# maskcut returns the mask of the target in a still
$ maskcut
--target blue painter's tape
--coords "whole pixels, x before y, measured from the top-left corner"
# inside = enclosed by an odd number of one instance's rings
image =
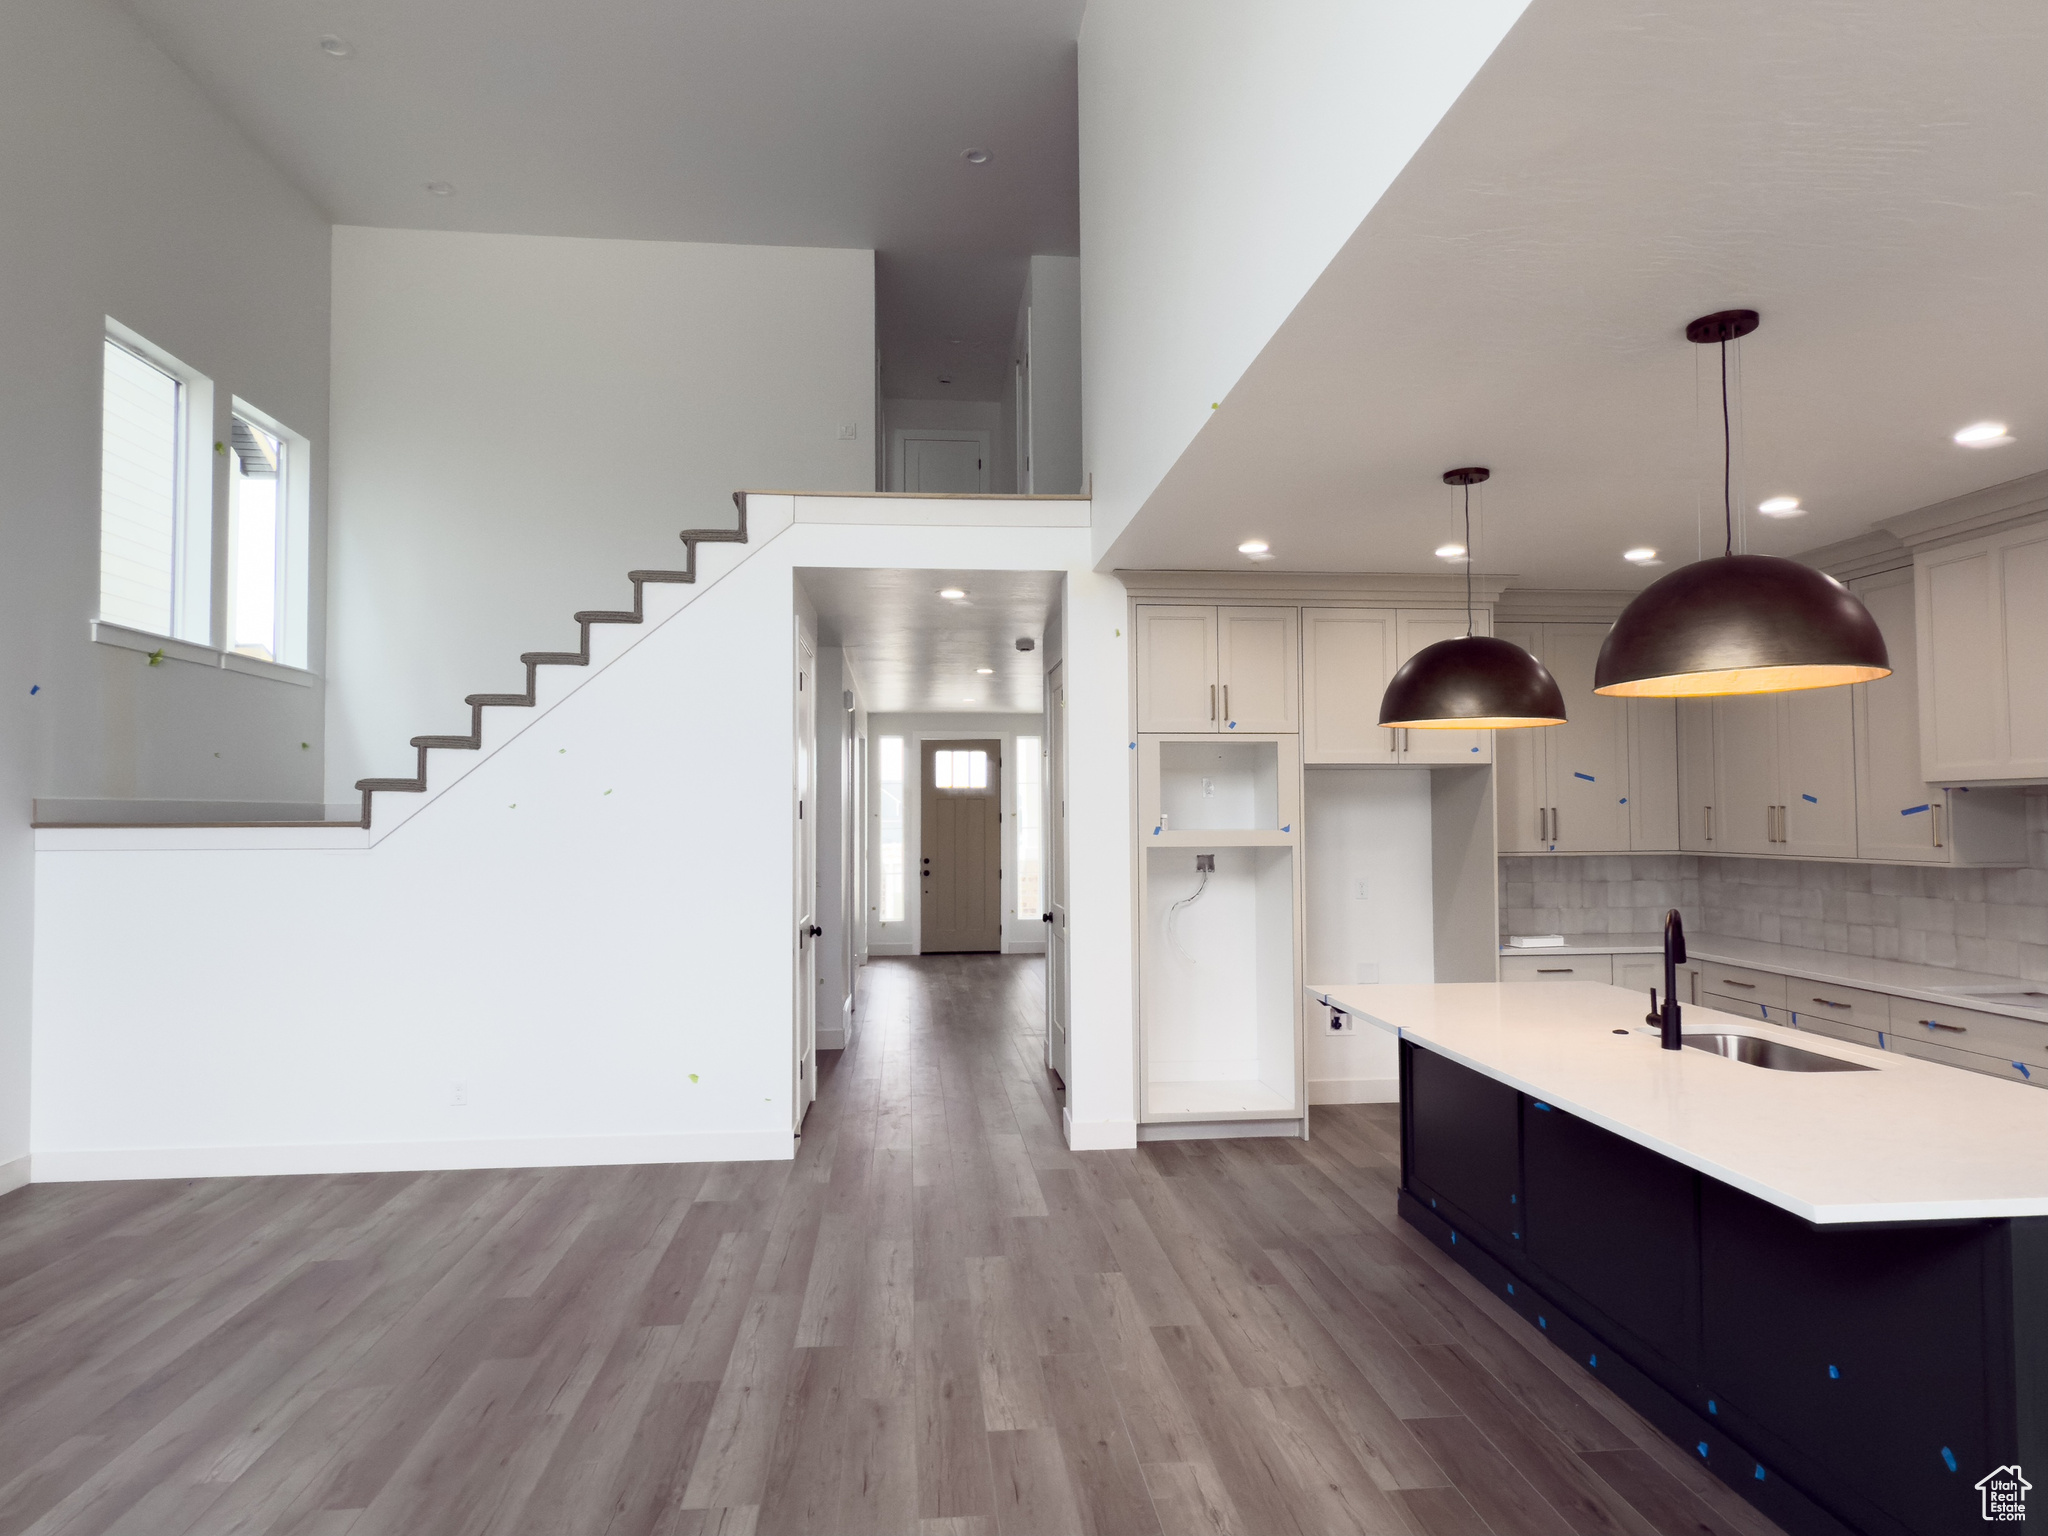
[[[1621,797],[1619,801],[1620,804],[1625,805],[1628,803],[1627,797]]]
[[[1597,1368],[1598,1364],[1598,1359],[1597,1354],[1589,1355],[1589,1368]]]
[[[2027,1066],[2019,1061],[2015,1061],[2011,1063],[2017,1071],[2025,1078],[2030,1080],[2031,1074]]]
[[[1228,728],[1232,730],[1236,729],[1236,722],[1231,720],[1228,724]]]
[[[1550,1112],[1553,1107],[1545,1103],[1538,1101],[1533,1104],[1538,1111]]]
[[[1830,1364],[1828,1367],[1828,1375],[1831,1380],[1839,1380],[1841,1374],[1837,1366]]]
[[[1518,1194],[1510,1193],[1510,1204],[1518,1204]]]
[[[1458,1235],[1454,1230],[1450,1236],[1451,1243],[1454,1245],[1458,1242]]]
[[[1433,1197],[1430,1201],[1430,1206],[1433,1210],[1437,1208],[1437,1200]]]
[[[1289,824],[1280,829],[1285,833],[1291,833],[1291,824]]]
[[[1759,1481],[1766,1480],[1766,1472],[1760,1463],[1755,1468],[1754,1478]]]
[[[1901,816],[1908,816],[1925,812],[1929,810],[1930,806],[1926,804],[1916,806],[1902,809]]]
[[[1718,1412],[1717,1401],[1709,1399],[1707,1409],[1710,1415],[1717,1416]]]
[[[1574,771],[1574,777],[1587,782],[1596,782],[1595,776],[1579,771]]]
[[[1818,804],[1818,799],[1814,795],[1808,794],[1802,794],[1802,799],[1809,803]]]
[[[1709,1454],[1709,1444],[1705,1441],[1699,1441],[1696,1447],[1698,1453],[1702,1459],[1706,1459]]]
[[[1134,742],[1129,744],[1131,750],[1136,750],[1138,745]]]
[[[1949,1471],[1954,1474],[1958,1469],[1957,1460],[1952,1450],[1945,1446],[1941,1450],[1941,1456]]]
[[[1517,1230],[1511,1233],[1511,1239],[1519,1241],[1520,1239],[1520,1234]]]
[[[1469,750],[1473,753],[1477,753],[1480,751],[1480,747],[1474,746]]]
[[[1539,1315],[1538,1320],[1539,1329],[1547,1330],[1547,1318]]]
[[[40,690],[40,684],[36,685],[33,685],[29,691],[31,696],[38,694]]]
[[[1154,837],[1161,835],[1162,828],[1155,826],[1153,833]]]
[[[1509,1282],[1506,1287],[1507,1294],[1511,1295],[1515,1294],[1515,1289],[1513,1283]]]

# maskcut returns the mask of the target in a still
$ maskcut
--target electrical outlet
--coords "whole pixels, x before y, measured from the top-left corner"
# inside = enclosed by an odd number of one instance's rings
[[[1346,1034],[1355,1033],[1355,1026],[1351,1016],[1333,1007],[1329,1013],[1328,1028],[1329,1033]]]
[[[466,1107],[468,1102],[466,1081],[458,1080],[452,1084],[450,1101],[451,1107]]]
[[[1195,867],[1198,872],[1215,872],[1215,854],[1196,854],[1195,859]]]
[[[1200,780],[1203,797],[1214,797],[1214,782],[1212,778],[1204,777]]]
[[[854,423],[843,423],[839,429],[839,440],[844,441],[857,441],[859,436],[858,425]]]
[[[1354,881],[1354,898],[1360,900],[1366,900],[1369,896],[1368,881],[1363,878],[1359,878]]]

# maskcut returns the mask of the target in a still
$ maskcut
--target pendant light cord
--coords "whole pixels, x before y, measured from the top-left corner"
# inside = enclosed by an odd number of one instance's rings
[[[1469,479],[1463,486],[1464,508],[1464,531],[1468,621],[1467,638],[1473,637],[1474,632],[1472,582],[1472,568],[1474,557],[1471,535],[1470,501],[1471,485]]]
[[[1727,341],[1724,335],[1719,344],[1721,401],[1724,431],[1724,530],[1725,536],[1724,555],[1733,556],[1732,510],[1732,434],[1730,419],[1727,362]]]

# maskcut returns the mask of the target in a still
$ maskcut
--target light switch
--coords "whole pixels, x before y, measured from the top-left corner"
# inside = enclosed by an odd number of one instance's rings
[[[854,423],[843,423],[839,430],[839,439],[843,441],[857,441],[859,436],[858,425]]]
[[[1354,883],[1354,893],[1355,899],[1364,900],[1369,898],[1368,881],[1364,878],[1357,878]]]

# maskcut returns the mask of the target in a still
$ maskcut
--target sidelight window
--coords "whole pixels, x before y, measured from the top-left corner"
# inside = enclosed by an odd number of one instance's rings
[[[877,909],[879,922],[903,922],[905,902],[905,739],[900,736],[882,736],[877,743],[877,854],[878,874]]]
[[[1016,739],[1016,806],[1014,819],[1018,876],[1017,916],[1024,921],[1034,920],[1043,916],[1043,878],[1044,856],[1043,819],[1043,761],[1042,738],[1022,735]]]

